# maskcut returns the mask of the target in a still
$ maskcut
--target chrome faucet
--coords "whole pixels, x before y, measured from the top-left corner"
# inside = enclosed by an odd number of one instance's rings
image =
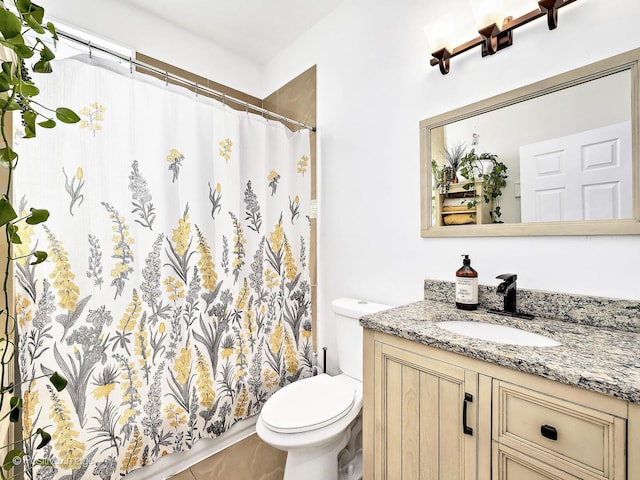
[[[517,311],[516,304],[516,286],[517,274],[507,273],[496,276],[497,279],[504,280],[498,286],[496,292],[504,296],[504,312],[510,313],[514,313]]]

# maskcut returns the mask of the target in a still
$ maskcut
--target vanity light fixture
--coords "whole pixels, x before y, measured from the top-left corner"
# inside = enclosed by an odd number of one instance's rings
[[[440,18],[424,29],[430,39],[430,43],[434,49],[430,63],[433,66],[439,66],[440,72],[444,75],[449,73],[450,59],[480,45],[482,56],[491,55],[513,44],[513,30],[538,18],[546,16],[549,30],[555,29],[558,24],[558,9],[577,0],[538,0],[538,8],[517,18],[504,15],[502,11],[502,0],[472,0],[472,6],[476,20],[479,36],[455,47],[446,44],[441,32],[447,28],[450,20],[444,21],[446,16]]]

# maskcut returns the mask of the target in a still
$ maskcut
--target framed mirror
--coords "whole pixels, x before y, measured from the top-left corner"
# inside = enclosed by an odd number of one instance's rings
[[[428,119],[420,122],[421,154],[421,195],[422,237],[433,237],[640,234],[640,82],[639,76],[640,48]]]

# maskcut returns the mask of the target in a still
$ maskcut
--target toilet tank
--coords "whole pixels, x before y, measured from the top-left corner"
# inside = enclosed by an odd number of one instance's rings
[[[336,322],[336,329],[338,364],[341,372],[362,382],[363,370],[363,329],[359,323],[359,318],[365,315],[377,312],[391,308],[390,306],[381,304],[374,303],[363,300],[347,298],[341,298],[333,301],[332,306]]]

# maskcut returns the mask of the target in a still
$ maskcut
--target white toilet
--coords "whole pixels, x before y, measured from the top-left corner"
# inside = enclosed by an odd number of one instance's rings
[[[336,376],[322,374],[295,382],[284,387],[267,400],[257,421],[257,434],[262,440],[274,447],[287,452],[284,480],[359,480],[361,476],[361,450],[358,459],[353,446],[361,428],[363,345],[362,330],[358,320],[361,316],[390,308],[389,306],[352,299],[343,298],[332,301],[336,322],[339,367],[342,373]],[[348,443],[350,447],[349,465],[343,466],[339,475],[338,456]]]

